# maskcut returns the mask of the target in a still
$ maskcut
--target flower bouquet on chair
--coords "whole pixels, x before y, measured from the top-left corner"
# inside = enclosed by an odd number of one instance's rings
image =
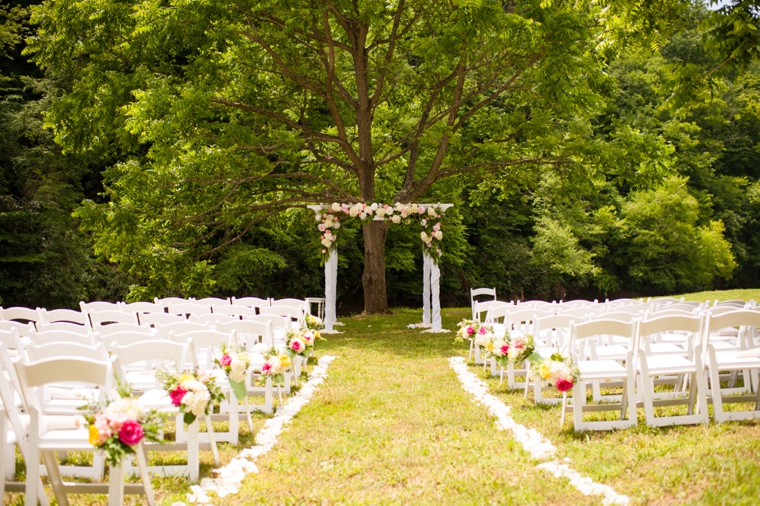
[[[306,329],[314,331],[318,331],[323,328],[323,320],[318,317],[310,314],[306,314],[305,317]]]
[[[292,363],[290,356],[285,353],[279,353],[273,349],[265,354],[266,360],[261,369],[261,375],[264,380],[271,378],[272,384],[278,388],[278,393],[281,406],[282,404],[282,387],[285,380],[285,375],[289,373]]]
[[[250,357],[246,351],[226,346],[222,346],[222,353],[221,357],[216,357],[214,361],[225,373],[229,381],[232,391],[238,400],[247,397],[247,384],[246,386],[247,371],[250,366]]]
[[[534,339],[530,333],[524,336],[521,335],[513,336],[510,333],[509,337],[508,352],[507,354],[509,362],[513,364],[520,364],[529,358],[535,352]]]
[[[560,353],[555,351],[550,358],[541,359],[539,356],[533,363],[532,373],[537,381],[554,386],[559,392],[566,392],[572,389],[575,383],[578,381],[580,373],[577,367],[572,366],[569,359]]]
[[[458,323],[458,330],[455,338],[455,342],[462,342],[466,340],[474,339],[481,325],[479,322],[472,320],[465,319]]]
[[[109,403],[104,409],[96,403],[91,403],[79,408],[84,412],[83,416],[87,423],[89,433],[88,438],[90,444],[104,452],[107,463],[111,466],[118,466],[124,458],[135,453],[135,448],[141,441],[162,442],[161,431],[166,417],[155,410],[146,411],[135,398],[131,397],[129,391],[120,388],[119,393],[122,397]]]
[[[155,374],[162,382],[171,399],[172,405],[178,407],[183,414],[185,424],[191,425],[196,418],[210,413],[214,405],[218,405],[224,398],[224,394],[213,378],[205,372],[196,371],[190,372],[172,372],[160,371]]]

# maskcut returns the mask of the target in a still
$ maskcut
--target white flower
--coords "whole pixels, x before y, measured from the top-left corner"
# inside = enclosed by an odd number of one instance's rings
[[[331,208],[333,212],[340,212],[341,210],[341,206],[339,203],[335,202],[333,202]]]
[[[337,230],[338,229],[340,228],[340,222],[336,221],[333,224],[332,228]]]
[[[362,221],[363,220],[367,217],[367,214],[363,212],[359,213],[359,217]]]
[[[322,218],[322,214],[320,213],[316,213],[316,221],[321,221]]]
[[[354,207],[351,207],[349,211],[349,215],[352,217],[354,217],[358,216],[359,212],[355,205]]]
[[[386,211],[382,208],[381,208],[376,211],[376,215],[379,217],[384,217],[386,213]]]
[[[420,234],[422,241],[427,242],[428,240],[428,236],[426,232],[424,231],[423,230]]]
[[[435,217],[437,213],[436,212],[435,208],[432,206],[427,209],[428,216]]]
[[[326,238],[322,240],[321,243],[324,247],[329,249],[332,245],[333,240],[332,242],[330,239]]]
[[[136,399],[130,398],[121,398],[109,404],[105,411],[106,415],[112,415],[123,414],[127,419],[139,421],[145,418],[145,412],[143,408]]]
[[[433,235],[434,235],[435,239],[440,240],[438,241],[442,240],[443,236],[443,234],[441,230],[437,230],[439,231],[435,231]]]
[[[502,339],[496,339],[493,343],[493,352],[492,350],[493,355],[501,357],[504,356],[502,349],[507,343]]]
[[[204,385],[202,392],[188,389],[188,393],[184,395],[181,402],[185,407],[185,409],[197,417],[202,416],[206,411],[207,406],[211,398],[210,394]]]
[[[423,218],[423,219],[420,220],[420,223],[422,227],[425,227],[427,224],[427,220]]]
[[[332,228],[334,223],[332,219],[330,218],[328,218],[325,222],[324,224],[327,229]]]
[[[376,203],[373,203],[371,206],[371,210],[373,211],[377,211],[379,207],[380,206]]]
[[[399,224],[401,221],[401,215],[393,215],[391,219],[394,224]]]

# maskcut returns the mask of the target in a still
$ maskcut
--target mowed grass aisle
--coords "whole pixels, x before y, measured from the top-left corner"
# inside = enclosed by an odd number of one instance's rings
[[[420,321],[420,311],[396,310],[394,316],[345,318],[344,334],[327,336],[328,341],[318,344],[319,355],[330,354],[337,357],[330,366],[328,377],[310,403],[299,414],[271,452],[257,460],[260,472],[247,478],[239,495],[217,503],[247,504],[600,504],[600,497],[586,498],[566,482],[537,469],[519,443],[513,440],[510,433],[498,429],[484,407],[476,404],[464,390],[448,362],[448,357],[463,354],[463,346],[453,344],[453,334],[433,334],[407,329],[407,324]],[[450,311],[444,321],[445,328],[452,329],[463,315]]]

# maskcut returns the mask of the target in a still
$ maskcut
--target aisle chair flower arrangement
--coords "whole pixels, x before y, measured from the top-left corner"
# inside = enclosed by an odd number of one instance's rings
[[[289,373],[292,365],[291,357],[286,353],[281,353],[272,348],[264,354],[266,360],[261,369],[261,374],[264,381],[271,379],[273,386],[277,386],[280,405],[283,405],[282,394],[282,387],[285,380],[285,375]]]
[[[229,382],[232,393],[238,401],[243,400],[246,407],[247,422],[251,431],[253,426],[250,411],[250,406],[248,402],[248,386],[246,383],[251,362],[250,357],[247,351],[239,347],[234,347],[223,345],[221,349],[221,356],[214,358],[214,362],[225,374]]]
[[[171,399],[171,403],[183,413],[183,420],[185,424],[190,425],[200,416],[211,414],[214,405],[218,405],[225,397],[221,389],[213,377],[206,372],[196,370],[179,372],[175,371],[157,371],[156,376],[163,384]]]
[[[577,367],[573,366],[569,358],[557,351],[556,351],[548,358],[542,358],[537,355],[531,359],[533,375],[534,380],[540,382],[544,385],[554,386],[559,391],[565,393],[573,388],[574,384],[578,381],[580,373]]]
[[[493,337],[490,343],[485,346],[487,353],[487,358],[493,358],[496,363],[500,368],[500,387],[503,381],[504,371],[529,359],[535,352],[534,340],[532,335],[512,335],[508,330],[503,337]]]
[[[492,329],[488,326],[474,320],[464,319],[458,324],[458,330],[455,338],[455,342],[459,342],[470,341],[470,357],[475,354],[476,363],[479,363],[480,352],[480,348],[485,347],[493,334]]]
[[[118,390],[119,398],[110,402],[105,407],[97,402],[91,402],[81,407],[83,415],[88,427],[88,439],[89,443],[104,453],[106,461],[112,467],[120,465],[123,459],[136,453],[136,448],[142,441],[157,442],[163,442],[162,429],[167,416],[154,409],[146,410],[136,399],[131,396],[131,391],[127,385],[119,385]]]

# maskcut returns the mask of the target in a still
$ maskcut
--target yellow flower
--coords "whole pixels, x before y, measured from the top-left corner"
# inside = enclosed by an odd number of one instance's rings
[[[88,437],[89,443],[94,446],[100,446],[105,442],[101,439],[100,432],[94,424],[89,426],[89,430]]]
[[[493,342],[489,342],[485,347],[488,352],[493,352],[494,348],[494,346]]]
[[[285,354],[283,354],[278,357],[280,362],[280,366],[284,369],[289,368],[291,365],[291,360],[289,356]]]
[[[321,336],[318,330],[313,330],[313,334],[316,340],[321,338]]]
[[[186,373],[185,373],[181,375],[179,379],[179,383],[182,383],[186,381],[195,379],[193,375]]]
[[[551,361],[544,361],[540,364],[539,369],[539,373],[541,378],[545,380],[548,379],[551,373],[552,367]]]

